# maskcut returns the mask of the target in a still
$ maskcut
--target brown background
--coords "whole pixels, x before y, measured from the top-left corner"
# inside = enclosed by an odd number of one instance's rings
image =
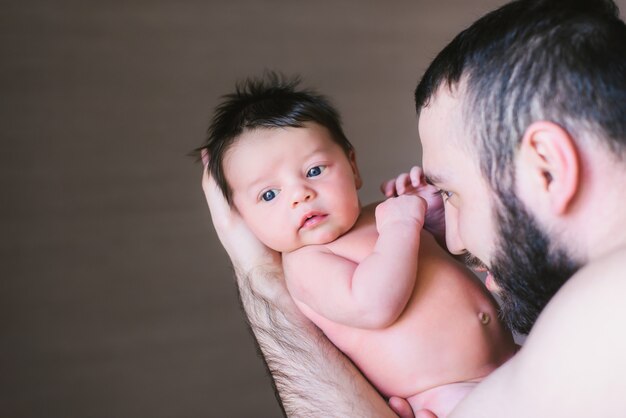
[[[425,66],[453,35],[502,0],[304,1],[251,0],[239,1],[11,1],[0,8],[0,188],[0,417],[267,417],[281,414],[241,315],[226,257],[214,235],[199,185],[200,168],[185,154],[202,142],[209,115],[221,95],[230,91],[235,81],[269,68],[302,75],[307,84],[330,96],[343,114],[345,130],[357,148],[358,161],[366,182],[362,201],[376,200],[378,183],[419,161],[420,155],[411,93]],[[626,0],[618,1],[625,11]]]

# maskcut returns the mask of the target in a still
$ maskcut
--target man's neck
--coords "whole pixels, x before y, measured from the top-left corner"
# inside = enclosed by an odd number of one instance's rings
[[[572,221],[578,223],[571,229],[580,231],[582,235],[575,237],[570,237],[582,247],[588,261],[591,262],[598,258],[609,254],[626,246],[626,164],[613,161],[596,161],[593,171],[582,173],[586,177],[584,189],[581,194],[580,210]]]

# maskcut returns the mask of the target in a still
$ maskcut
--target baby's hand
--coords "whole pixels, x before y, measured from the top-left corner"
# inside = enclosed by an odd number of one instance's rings
[[[424,228],[433,234],[442,244],[445,240],[445,220],[444,203],[439,190],[434,186],[426,183],[422,169],[415,165],[408,173],[403,173],[394,178],[382,183],[381,190],[386,197],[405,195],[409,194],[419,196],[425,200],[428,206],[424,222]]]
[[[377,206],[375,213],[377,229],[379,233],[388,225],[394,223],[402,223],[406,225],[413,226],[418,230],[423,227],[427,204],[424,199],[416,195],[401,195],[403,196],[393,197],[388,199]]]

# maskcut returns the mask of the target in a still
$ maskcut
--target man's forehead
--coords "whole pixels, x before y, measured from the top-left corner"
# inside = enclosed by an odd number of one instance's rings
[[[422,146],[422,166],[426,181],[439,187],[444,188],[454,187],[464,180],[468,173],[476,173],[478,161],[474,144],[471,138],[471,134],[463,120],[460,100],[446,91],[441,91],[428,107],[424,109],[420,116],[419,127],[419,133]]]
[[[422,152],[422,165],[426,179],[432,184],[441,184],[445,178],[445,172],[446,168],[450,162],[450,158],[454,158],[457,152],[458,142],[454,139],[455,134],[452,125],[454,122],[453,118],[448,117],[449,115],[445,108],[439,107],[439,102],[433,102],[427,109],[426,107],[420,116],[419,125],[419,130]]]

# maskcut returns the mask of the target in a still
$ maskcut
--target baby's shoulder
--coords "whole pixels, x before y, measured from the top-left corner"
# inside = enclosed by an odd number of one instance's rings
[[[329,256],[334,256],[337,254],[332,249],[332,243],[317,245],[307,245],[291,252],[282,254],[282,263],[286,275],[292,275],[297,272],[299,276],[303,268],[306,269],[312,266],[323,264],[325,259],[327,261]]]
[[[373,202],[366,205],[361,208],[361,211],[359,220],[366,223],[375,223],[375,213],[376,207],[383,201],[379,201],[377,202]]]

